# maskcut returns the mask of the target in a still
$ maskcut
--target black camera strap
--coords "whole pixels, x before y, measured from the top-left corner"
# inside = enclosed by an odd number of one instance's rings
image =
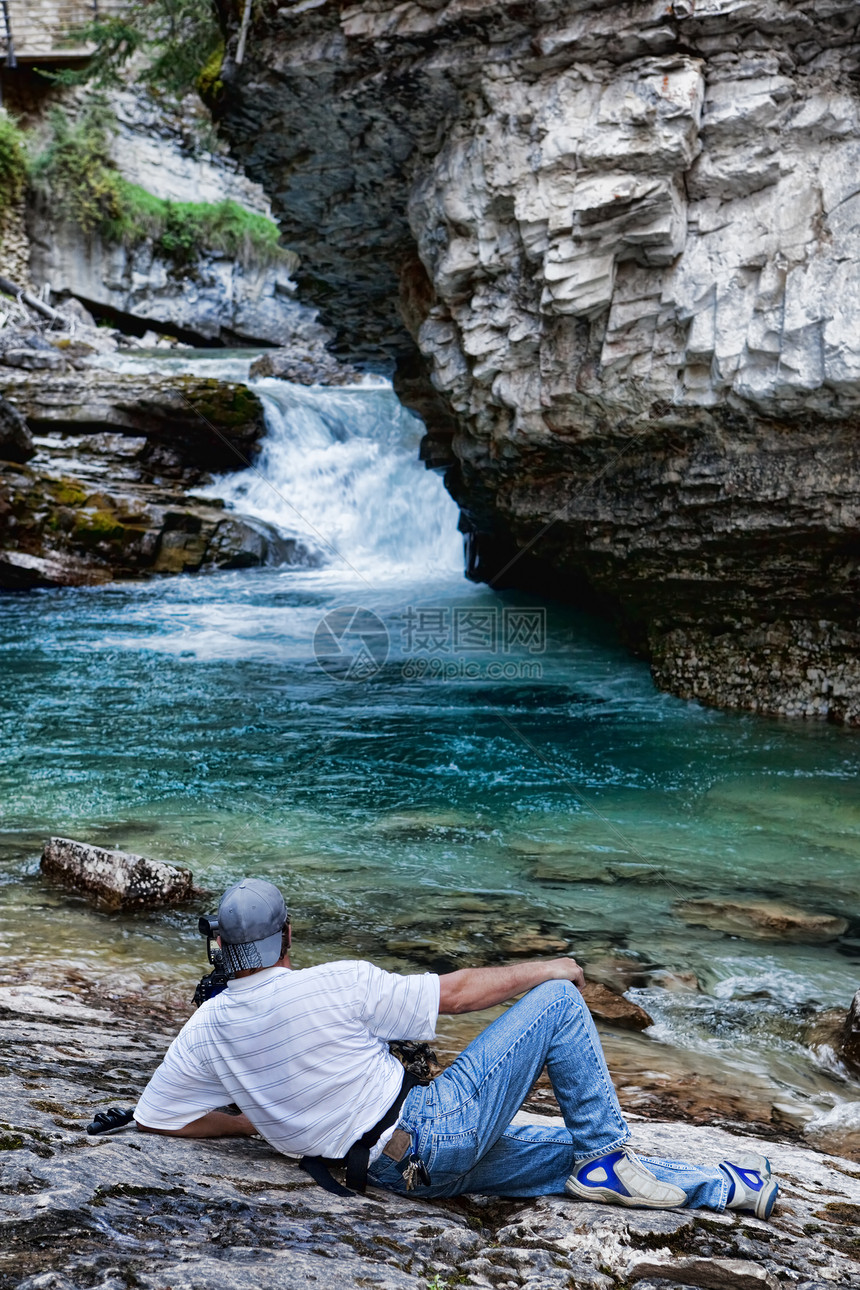
[[[299,1167],[310,1175],[316,1183],[332,1194],[351,1198],[357,1193],[365,1195],[370,1152],[383,1132],[397,1121],[402,1104],[410,1090],[424,1081],[405,1069],[401,1086],[394,1100],[382,1117],[355,1142],[344,1157],[338,1158],[328,1158],[320,1156],[303,1156],[299,1162]],[[332,1166],[340,1166],[346,1164],[346,1187],[336,1181],[330,1171]]]

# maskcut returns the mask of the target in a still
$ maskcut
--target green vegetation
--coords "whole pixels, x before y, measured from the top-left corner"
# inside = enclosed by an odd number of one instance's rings
[[[223,82],[220,75],[225,52],[224,42],[220,41],[196,77],[195,86],[200,97],[210,108],[214,107],[220,99],[223,91]]]
[[[104,104],[96,100],[76,123],[70,122],[61,108],[55,107],[50,114],[51,139],[45,149],[31,164],[31,179],[35,187],[50,196],[53,210],[60,217],[72,220],[88,233],[100,230],[109,222],[122,219],[122,179],[109,156],[108,125],[112,118]]]
[[[73,531],[73,538],[84,544],[90,545],[105,541],[116,541],[122,538],[124,534],[124,528],[109,511],[97,510],[91,513],[85,512],[79,512]]]
[[[53,490],[55,501],[60,505],[75,507],[80,506],[86,501],[87,493],[80,487],[76,481],[64,478]]]
[[[78,34],[96,46],[96,52],[86,68],[52,73],[52,79],[63,84],[89,83],[104,87],[121,84],[121,71],[132,57],[139,56],[143,65],[134,78],[157,89],[180,97],[198,87],[198,79],[219,51],[223,53],[222,37],[213,0],[130,0],[121,15],[100,18],[85,26]]]
[[[22,195],[27,173],[27,158],[23,134],[14,121],[4,110],[0,110],[0,215]]]
[[[140,187],[120,179],[121,209],[118,216],[104,220],[101,230],[107,240],[133,245],[151,237],[158,253],[178,266],[187,265],[204,249],[225,253],[245,264],[270,264],[291,259],[291,254],[279,246],[280,233],[277,225],[265,217],[249,211],[231,199],[216,203],[173,202],[155,197]]]
[[[109,134],[112,116],[101,100],[94,100],[77,122],[71,123],[59,107],[50,116],[51,136],[44,150],[32,161],[31,182],[49,198],[54,211],[89,233],[97,233],[107,242],[133,247],[150,239],[157,254],[179,268],[190,266],[204,250],[223,252],[247,266],[293,262],[293,254],[280,246],[278,225],[228,199],[217,203],[177,202],[161,199],[122,178],[110,155]]]

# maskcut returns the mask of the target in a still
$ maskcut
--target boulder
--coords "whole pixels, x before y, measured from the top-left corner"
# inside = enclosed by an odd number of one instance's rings
[[[14,550],[0,550],[0,589],[17,591],[66,586],[77,586],[106,581],[109,575],[105,572],[102,577],[82,562],[68,555],[61,555],[45,557]]]
[[[620,1028],[639,1031],[646,1029],[653,1024],[652,1019],[643,1008],[600,983],[587,982],[583,991],[583,995],[590,1012],[595,1019]]]
[[[817,944],[835,940],[846,932],[849,924],[845,918],[831,914],[810,912],[781,902],[769,901],[740,901],[697,899],[681,902],[674,907],[684,921],[693,926],[702,926],[746,939],[765,940],[781,940],[799,943]]]
[[[252,377],[272,377],[303,385],[340,386],[359,383],[363,374],[351,366],[341,362],[326,350],[321,342],[303,349],[296,346],[269,351],[253,362],[249,371]]]
[[[35,451],[31,435],[24,417],[12,404],[0,397],[0,461],[7,461],[19,463],[25,462],[33,456]]]
[[[51,837],[46,844],[41,859],[41,871],[53,880],[84,893],[97,903],[113,909],[127,909],[174,904],[189,899],[195,892],[191,870],[130,853],[106,849],[70,839]]]

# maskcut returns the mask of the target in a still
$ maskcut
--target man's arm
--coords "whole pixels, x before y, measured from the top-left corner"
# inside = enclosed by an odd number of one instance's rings
[[[170,1136],[202,1138],[211,1137],[242,1136],[253,1136],[258,1132],[245,1114],[234,1115],[224,1112],[212,1111],[178,1129],[163,1129],[151,1127],[137,1122],[138,1131]]]
[[[494,1006],[549,980],[571,980],[580,990],[584,985],[584,973],[573,958],[566,957],[539,962],[528,962],[495,967],[464,969],[441,976],[439,1012],[443,1015],[477,1011]]]

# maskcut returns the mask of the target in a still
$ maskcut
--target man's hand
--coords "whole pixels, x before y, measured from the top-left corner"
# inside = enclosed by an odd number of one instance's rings
[[[440,976],[440,1013],[449,1014],[477,1011],[494,1006],[549,980],[568,980],[581,990],[585,983],[583,971],[571,956],[551,960],[514,964],[498,967],[464,969]]]
[[[234,1115],[226,1112],[212,1111],[178,1129],[159,1129],[136,1122],[139,1131],[169,1136],[202,1138],[206,1137],[255,1136],[258,1132],[245,1114]]]

